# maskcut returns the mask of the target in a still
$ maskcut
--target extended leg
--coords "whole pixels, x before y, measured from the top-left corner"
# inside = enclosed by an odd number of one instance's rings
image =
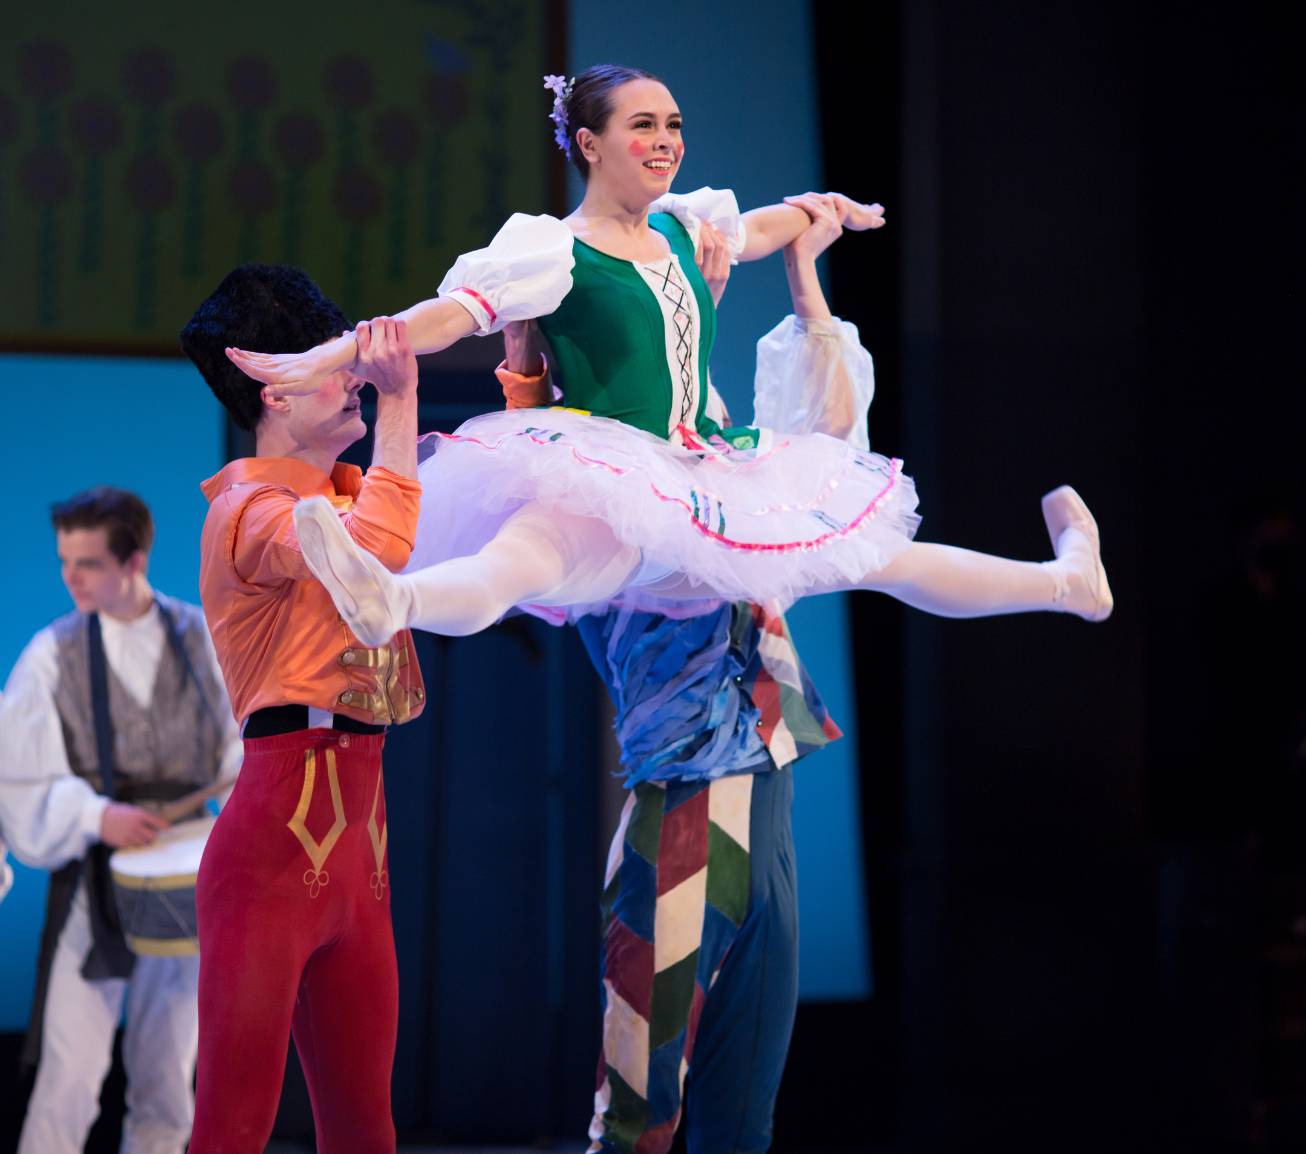
[[[394,575],[352,541],[329,502],[316,498],[299,502],[295,509],[295,524],[306,561],[357,636],[367,644],[382,644],[401,628],[410,627],[453,636],[469,635],[490,626],[517,604],[534,602],[549,605],[567,605],[606,600],[619,591],[639,565],[639,551],[620,543],[602,521],[555,513],[530,504],[511,516],[488,544],[475,555],[453,559],[408,574]]]
[[[1102,621],[1113,611],[1113,597],[1101,562],[1097,525],[1075,490],[1063,486],[1043,497],[1044,517],[1056,558],[1048,562],[1023,562],[941,544],[913,542],[887,565],[856,580],[837,579],[808,586],[807,594],[868,590],[885,593],[905,603],[938,616],[968,618],[1037,611],[1069,612],[1091,621]],[[718,597],[714,590],[682,574],[672,574],[647,587],[646,591],[671,601]]]
[[[1101,563],[1097,525],[1075,490],[1063,486],[1043,497],[1044,519],[1057,556],[1055,561],[1039,563],[1021,562],[940,544],[914,543],[882,570],[870,575],[859,587],[885,592],[912,606],[940,616],[964,618],[1043,610],[1067,611],[1093,621],[1103,620],[1112,612],[1112,595]]]

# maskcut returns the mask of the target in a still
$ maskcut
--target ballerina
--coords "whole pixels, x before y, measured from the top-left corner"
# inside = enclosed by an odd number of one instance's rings
[[[708,189],[677,197],[667,192],[684,156],[681,113],[667,87],[646,72],[604,64],[568,82],[550,77],[559,142],[586,182],[583,203],[566,219],[513,215],[487,248],[459,257],[435,297],[400,313],[416,353],[437,352],[465,336],[509,329],[510,368],[543,371],[526,338],[538,328],[570,409],[500,411],[475,418],[439,441],[419,473],[426,496],[409,570],[397,576],[352,543],[330,503],[312,498],[296,505],[295,524],[305,559],[361,641],[378,645],[405,626],[458,636],[484,629],[516,606],[558,620],[616,604],[692,613],[695,601],[744,600],[786,605],[810,593],[872,589],[936,615],[964,618],[1051,609],[1103,621],[1113,608],[1095,522],[1078,494],[1066,485],[1043,496],[1042,508],[1055,559],[1028,563],[914,539],[916,490],[898,462],[817,432],[773,434],[760,410],[756,427],[723,429],[707,415],[708,357],[715,332],[715,307],[696,260],[697,239],[706,222],[724,233],[733,261],[759,260],[791,242],[811,222],[812,201],[799,197],[741,215],[732,193]],[[273,399],[307,394],[358,355],[348,333],[302,354],[265,354],[230,348],[227,355]],[[831,193],[821,200],[846,228],[858,231],[883,225],[883,209]]]

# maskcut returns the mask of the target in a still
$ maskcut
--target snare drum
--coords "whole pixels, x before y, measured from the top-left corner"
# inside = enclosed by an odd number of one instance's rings
[[[134,953],[150,956],[198,955],[195,894],[196,878],[203,850],[216,818],[209,817],[176,824],[162,831],[150,846],[121,849],[112,854],[109,862],[120,921],[128,945]]]

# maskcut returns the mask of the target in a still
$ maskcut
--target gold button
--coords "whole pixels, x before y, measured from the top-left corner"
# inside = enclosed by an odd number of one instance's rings
[[[424,700],[424,692],[421,686],[414,688],[413,693],[414,698],[419,701]]]
[[[341,748],[348,748],[351,743],[350,734],[346,732],[341,734],[339,738],[339,744]]]

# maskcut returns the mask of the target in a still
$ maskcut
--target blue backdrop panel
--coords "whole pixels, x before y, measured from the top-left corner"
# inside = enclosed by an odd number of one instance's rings
[[[668,34],[650,36],[649,10],[636,4],[575,0],[569,5],[570,74],[602,61],[639,66],[665,79],[685,118],[686,156],[673,190],[683,192],[705,185],[734,189],[744,210],[778,201],[785,195],[821,188],[822,166],[809,5],[781,0],[756,0],[737,13],[714,12],[709,22],[701,5],[685,0],[668,0],[657,9],[656,26]],[[857,744],[847,606],[844,597],[824,597],[804,603],[789,616],[799,651],[847,737],[801,763],[795,779],[795,817],[801,921],[801,996],[809,1000],[856,999],[870,995],[871,979],[858,801]],[[756,341],[791,310],[780,258],[736,268],[723,301],[711,375],[738,421],[750,419]],[[851,235],[839,243],[864,249],[866,260],[875,259],[874,236]],[[573,174],[571,197],[574,204],[582,191]]]
[[[28,419],[10,432],[5,456],[11,479],[7,505],[8,541],[5,584],[8,610],[0,619],[0,666],[5,677],[32,634],[72,606],[60,579],[49,515],[49,504],[95,484],[111,484],[137,492],[151,507],[158,531],[149,577],[159,589],[191,601],[198,600],[199,536],[206,506],[197,483],[215,471],[223,461],[224,423],[220,408],[189,363],[180,360],[0,355],[0,376],[11,399],[24,398]],[[32,987],[47,875],[17,866],[15,886],[0,908],[0,1031],[25,1027]]]

